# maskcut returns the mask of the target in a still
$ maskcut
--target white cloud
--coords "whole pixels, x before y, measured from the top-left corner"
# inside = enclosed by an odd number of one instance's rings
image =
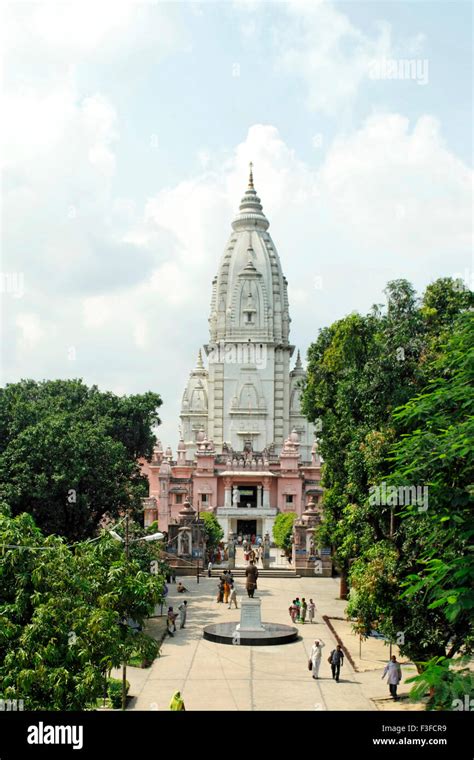
[[[354,26],[345,14],[325,0],[291,0],[283,5],[286,12],[283,23],[273,26],[276,47],[275,64],[278,70],[295,76],[303,81],[307,91],[307,103],[310,109],[332,116],[348,110],[354,102],[360,86],[367,78],[368,67],[373,59],[390,57],[391,45],[390,26],[385,23],[379,23],[375,32],[370,36]]]
[[[151,196],[144,204],[115,193],[114,182],[123,116],[107,94],[91,88],[85,97],[78,84],[77,62],[109,61],[116,56],[139,55],[153,44],[158,58],[185,38],[172,13],[167,16],[162,4],[115,4],[112,19],[109,6],[90,2],[52,15],[53,5],[42,3],[29,18],[26,7],[15,13],[4,106],[8,119],[3,215],[7,222],[3,238],[4,270],[24,273],[25,291],[23,298],[9,298],[3,364],[7,382],[23,377],[84,377],[85,381],[125,393],[154,389],[163,394],[164,442],[173,441],[177,427],[181,393],[199,346],[207,340],[211,282],[231,229],[230,224],[247,184],[249,160],[254,161],[254,177],[289,284],[293,340],[303,348],[323,325],[356,308],[364,310],[381,297],[383,287],[390,278],[406,276],[421,288],[431,277],[465,271],[470,227],[470,173],[444,144],[439,124],[428,115],[411,124],[401,114],[379,114],[333,141],[315,134],[312,145],[319,150],[317,169],[303,161],[274,124],[254,124],[241,142],[216,152],[213,134],[209,146],[193,146],[201,168]],[[305,83],[309,107],[332,115],[355,98],[370,59],[390,55],[389,29],[381,28],[371,36],[357,31],[342,12],[326,4],[292,2],[278,6],[285,23],[273,27],[279,68]],[[246,12],[261,14],[263,3],[246,3]],[[259,34],[256,15],[248,21],[247,33]]]
[[[101,296],[89,297],[83,300],[82,306],[83,310],[83,317],[85,328],[94,328],[104,326],[107,322],[113,318],[113,312],[110,306],[109,299],[102,295]]]
[[[76,65],[86,60],[90,62],[95,60],[111,62],[115,57],[142,55],[148,50],[153,50],[156,60],[173,49],[189,49],[190,44],[185,29],[179,21],[179,8],[173,8],[170,4],[146,0],[57,0],[53,2],[42,0],[38,2],[15,2],[5,3],[2,18],[4,33],[4,50],[7,60],[21,65],[21,71],[28,67],[29,74],[36,75],[37,86],[41,86],[47,67]],[[8,70],[8,77],[14,76],[17,72]]]
[[[370,117],[361,129],[349,137],[337,139],[329,150],[320,173],[321,193],[330,200],[334,217],[342,224],[349,224],[360,243],[370,250],[378,247],[381,255],[387,250],[409,266],[413,258],[421,263],[444,251],[468,250],[469,240],[471,171],[443,145],[438,122],[430,116],[421,117],[411,129],[407,119],[397,114],[387,114]]]
[[[183,383],[193,365],[197,347],[207,340],[211,282],[230,231],[230,223],[247,184],[248,160],[253,159],[255,180],[289,284],[293,341],[303,349],[315,336],[318,328],[354,309],[368,310],[373,302],[383,300],[382,290],[389,279],[405,276],[421,288],[432,278],[465,270],[469,245],[469,170],[445,148],[437,122],[427,115],[412,125],[398,114],[372,116],[357,132],[332,142],[317,171],[302,162],[272,125],[253,125],[242,142],[223,157],[215,156],[206,170],[158,193],[147,202],[141,214],[134,204],[120,198],[111,205],[126,213],[127,223],[122,238],[132,240],[139,251],[150,251],[150,266],[137,281],[116,268],[117,245],[111,250],[100,293],[58,292],[56,278],[32,289],[27,319],[20,299],[11,299],[11,309],[20,311],[16,349],[12,348],[11,371],[15,376],[79,376],[108,388],[122,387],[130,392],[152,388],[162,393],[165,401],[162,437],[166,442],[175,440]],[[78,247],[64,263],[64,274],[90,260],[90,249]],[[66,362],[67,346],[77,346],[77,361]],[[45,254],[60,268],[60,254],[48,249]]]
[[[39,318],[36,314],[25,312],[20,312],[16,318],[16,324],[20,331],[20,345],[23,350],[28,349],[40,341],[44,334],[41,325]]]

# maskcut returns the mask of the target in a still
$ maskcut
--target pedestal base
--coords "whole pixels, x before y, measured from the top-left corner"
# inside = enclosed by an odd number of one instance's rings
[[[247,631],[237,630],[237,626],[236,621],[209,625],[203,628],[203,635],[205,639],[213,642],[230,645],[253,646],[261,646],[280,645],[290,643],[297,639],[299,633],[298,629],[284,624],[264,623],[264,630],[256,631]]]
[[[241,632],[248,631],[263,631],[266,629],[262,626],[261,619],[261,599],[241,598],[240,602],[241,608],[241,614],[240,623],[237,627],[237,630]]]

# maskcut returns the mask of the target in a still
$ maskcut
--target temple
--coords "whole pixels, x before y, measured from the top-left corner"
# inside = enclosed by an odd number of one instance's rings
[[[273,521],[279,512],[290,511],[302,515],[310,498],[317,504],[321,497],[319,457],[313,429],[300,411],[301,384],[306,376],[298,350],[292,370],[289,366],[296,348],[289,342],[290,324],[287,284],[276,248],[268,231],[269,224],[254,186],[251,164],[248,186],[232,224],[232,231],[213,281],[209,322],[209,342],[198,353],[196,366],[191,372],[182,398],[181,417],[181,437],[176,454],[157,443],[151,462],[144,462],[143,468],[149,479],[149,498],[145,500],[145,526],[157,519],[162,531],[177,520],[186,500],[190,499],[196,511],[213,511],[223,528],[226,540],[232,535],[272,536]]]

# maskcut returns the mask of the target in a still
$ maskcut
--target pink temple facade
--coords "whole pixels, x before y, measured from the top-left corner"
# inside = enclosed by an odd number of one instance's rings
[[[198,438],[196,451],[192,461],[186,460],[186,450],[183,440],[178,446],[176,459],[169,448],[164,452],[159,442],[155,448],[151,462],[143,462],[142,467],[149,480],[149,498],[145,500],[145,523],[146,527],[157,519],[160,530],[167,531],[170,524],[177,522],[185,500],[189,499],[197,512],[209,511],[214,513],[224,530],[225,541],[232,535],[254,535],[263,537],[267,532],[271,537],[275,517],[280,512],[294,512],[301,517],[311,497],[316,504],[320,502],[322,494],[320,483],[321,463],[315,443],[310,462],[301,461],[298,434],[294,431],[287,439],[278,455],[271,448],[261,453],[257,453],[250,450],[240,453],[229,451],[217,455],[213,442],[206,439],[203,432]]]

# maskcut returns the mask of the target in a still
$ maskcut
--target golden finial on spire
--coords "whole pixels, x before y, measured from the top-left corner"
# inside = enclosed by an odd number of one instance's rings
[[[249,164],[249,178],[248,189],[254,190],[253,175],[253,164],[251,161]]]

